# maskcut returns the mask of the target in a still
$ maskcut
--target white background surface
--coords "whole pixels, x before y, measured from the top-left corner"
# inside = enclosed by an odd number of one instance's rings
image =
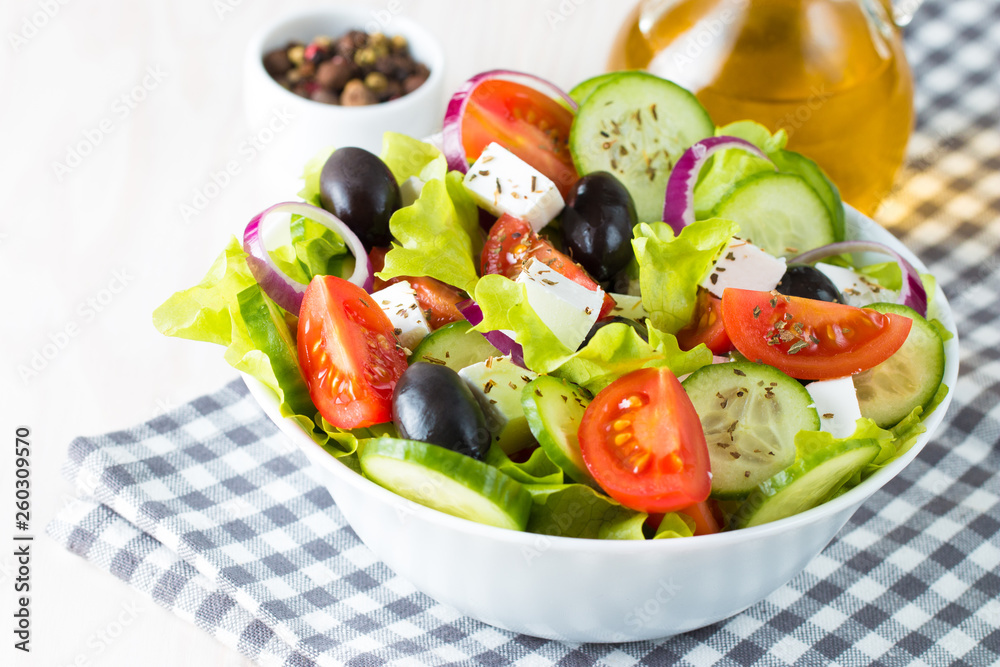
[[[266,149],[248,160],[245,144],[251,131],[242,119],[241,70],[244,47],[251,34],[285,10],[324,3],[235,0],[5,0],[0,11],[0,205],[0,278],[5,311],[0,322],[0,426],[3,444],[0,464],[0,663],[41,667],[133,665],[233,666],[251,664],[207,635],[43,537],[44,525],[67,500],[70,489],[58,472],[71,438],[125,428],[217,388],[236,375],[222,360],[222,348],[162,337],[151,326],[150,314],[171,292],[197,283],[227,239],[276,196],[257,183],[256,172],[268,158]],[[505,0],[501,2],[446,0],[397,0],[402,12],[432,30],[444,45],[448,63],[445,88],[448,92],[477,71],[503,66],[535,72],[566,88],[602,70],[608,48],[631,3],[590,0]],[[13,651],[12,464],[15,426],[31,427],[33,477],[32,654]],[[186,222],[179,211],[231,160],[240,161],[241,171],[201,213]],[[68,150],[82,142],[97,144],[70,172],[57,173],[54,163],[66,163]],[[394,2],[351,0],[386,17]],[[29,35],[15,48],[10,35]],[[145,79],[150,90],[131,93]],[[122,96],[145,97],[126,104]]]

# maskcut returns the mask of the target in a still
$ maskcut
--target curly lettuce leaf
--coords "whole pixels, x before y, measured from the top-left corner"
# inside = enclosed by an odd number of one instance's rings
[[[668,539],[693,536],[696,528],[694,519],[684,514],[677,512],[671,512],[664,515],[652,539]]]
[[[643,306],[647,312],[654,327],[665,333],[675,334],[692,319],[696,305],[698,285],[710,270],[717,255],[738,231],[738,225],[730,221],[715,218],[688,224],[676,238],[666,223],[642,223],[636,226],[632,243],[638,265]]]
[[[563,471],[550,459],[542,448],[538,448],[533,451],[528,460],[520,463],[512,461],[503,451],[500,447],[492,446],[488,451],[485,459],[486,463],[495,467],[510,477],[523,484],[536,485],[561,485],[564,480]]]
[[[556,536],[602,539],[643,539],[642,526],[648,515],[626,508],[612,499],[582,484],[562,485],[525,485],[526,489],[531,493],[533,505],[527,528],[527,532]]]
[[[334,152],[335,147],[325,147],[316,153],[313,157],[308,160],[304,166],[302,175],[303,185],[303,189],[298,192],[298,195],[305,201],[316,206],[321,206],[320,199],[320,177],[322,169],[330,155]]]
[[[429,276],[470,293],[474,292],[478,279],[475,245],[467,230],[477,224],[475,219],[468,220],[469,212],[461,202],[456,203],[445,180],[436,179],[426,182],[417,201],[395,212],[390,220],[390,231],[398,243],[394,242],[386,256],[384,269],[377,276],[385,281],[400,276]]]
[[[426,183],[431,180],[443,180],[448,172],[447,161],[442,152],[433,145],[396,132],[384,132],[380,157],[390,170],[400,185],[413,176]]]

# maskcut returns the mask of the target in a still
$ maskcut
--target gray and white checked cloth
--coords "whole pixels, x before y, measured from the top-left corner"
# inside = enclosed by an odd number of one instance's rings
[[[909,467],[858,510],[840,534],[797,578],[742,614],[700,630],[660,641],[613,645],[571,645],[503,632],[462,616],[422,594],[379,562],[347,525],[326,491],[310,477],[305,457],[292,449],[239,382],[132,429],[72,442],[66,469],[82,497],[52,521],[47,531],[57,541],[263,665],[590,664],[773,665],[991,665],[1000,663],[1000,250],[1000,4],[995,0],[940,1],[925,4],[908,31],[907,44],[917,83],[918,125],[902,187],[892,195],[880,216],[929,266],[951,299],[962,340],[961,368],[953,403],[940,432]]]

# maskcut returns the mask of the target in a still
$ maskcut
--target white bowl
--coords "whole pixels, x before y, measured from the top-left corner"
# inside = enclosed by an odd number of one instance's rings
[[[267,154],[261,168],[266,169],[265,180],[291,181],[297,178],[307,160],[326,147],[358,146],[379,155],[384,131],[394,131],[417,137],[427,136],[439,130],[443,118],[444,53],[437,40],[416,23],[387,9],[374,11],[359,7],[341,7],[300,11],[286,15],[258,32],[250,41],[246,50],[244,68],[244,93],[245,115],[252,134],[261,134],[256,144]],[[282,87],[264,69],[262,59],[267,52],[295,40],[307,43],[320,34],[336,38],[353,29],[360,29],[368,32],[383,31],[388,35],[403,35],[408,41],[412,56],[430,69],[430,77],[416,90],[393,101],[359,107],[346,107],[318,102],[301,97]]]
[[[947,342],[944,381],[952,391],[925,422],[927,430],[906,453],[845,494],[806,512],[761,526],[694,538],[650,541],[615,541],[542,536],[491,527],[447,515],[399,497],[362,477],[325,452],[293,421],[279,417],[276,396],[262,384],[246,377],[251,392],[272,419],[313,462],[317,478],[323,480],[348,522],[366,545],[393,570],[433,598],[490,625],[535,636],[574,642],[618,642],[659,638],[696,629],[727,618],[760,601],[801,572],[842,528],[853,513],[876,491],[912,461],[931,438],[945,415],[956,383],[959,357],[957,337]],[[853,209],[847,209],[848,236],[879,241],[899,251],[921,271],[927,271],[922,263],[886,230]],[[954,333],[955,327],[945,296],[938,286],[932,314]]]

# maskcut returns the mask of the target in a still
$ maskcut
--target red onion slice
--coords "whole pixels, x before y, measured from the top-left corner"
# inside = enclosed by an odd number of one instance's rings
[[[300,216],[318,223],[337,234],[345,243],[355,258],[354,271],[348,280],[370,292],[373,286],[373,267],[364,246],[355,234],[338,218],[324,209],[302,202],[284,202],[269,207],[253,218],[245,229],[243,246],[248,255],[247,262],[252,274],[266,294],[282,308],[297,315],[307,286],[292,279],[279,268],[270,256],[265,244],[265,239],[274,220],[272,213],[286,213]]]
[[[670,225],[675,234],[679,234],[683,228],[695,221],[694,198],[694,191],[701,169],[711,156],[718,151],[730,149],[742,149],[764,159],[769,159],[763,151],[748,141],[733,136],[719,136],[704,139],[695,143],[682,155],[673,168],[666,187],[663,215],[663,221]]]
[[[899,253],[888,246],[874,241],[853,240],[834,243],[807,251],[790,260],[789,264],[798,263],[812,264],[823,259],[846,253],[873,252],[888,255],[896,261],[902,271],[902,286],[899,293],[898,302],[915,310],[922,316],[926,317],[928,301],[927,294],[916,268]]]
[[[475,75],[463,84],[454,94],[448,103],[443,123],[441,142],[443,152],[447,160],[449,169],[467,173],[469,166],[462,138],[462,120],[466,106],[471,95],[476,88],[493,80],[509,81],[522,84],[535,89],[556,100],[564,100],[574,114],[578,106],[570,96],[552,83],[534,75],[511,70],[491,70]]]
[[[523,368],[527,368],[524,361],[522,346],[504,332],[494,331],[482,332],[485,338],[504,355],[509,355],[512,362]],[[467,299],[456,304],[457,308],[468,321],[475,327],[485,319],[481,308],[472,299]]]

